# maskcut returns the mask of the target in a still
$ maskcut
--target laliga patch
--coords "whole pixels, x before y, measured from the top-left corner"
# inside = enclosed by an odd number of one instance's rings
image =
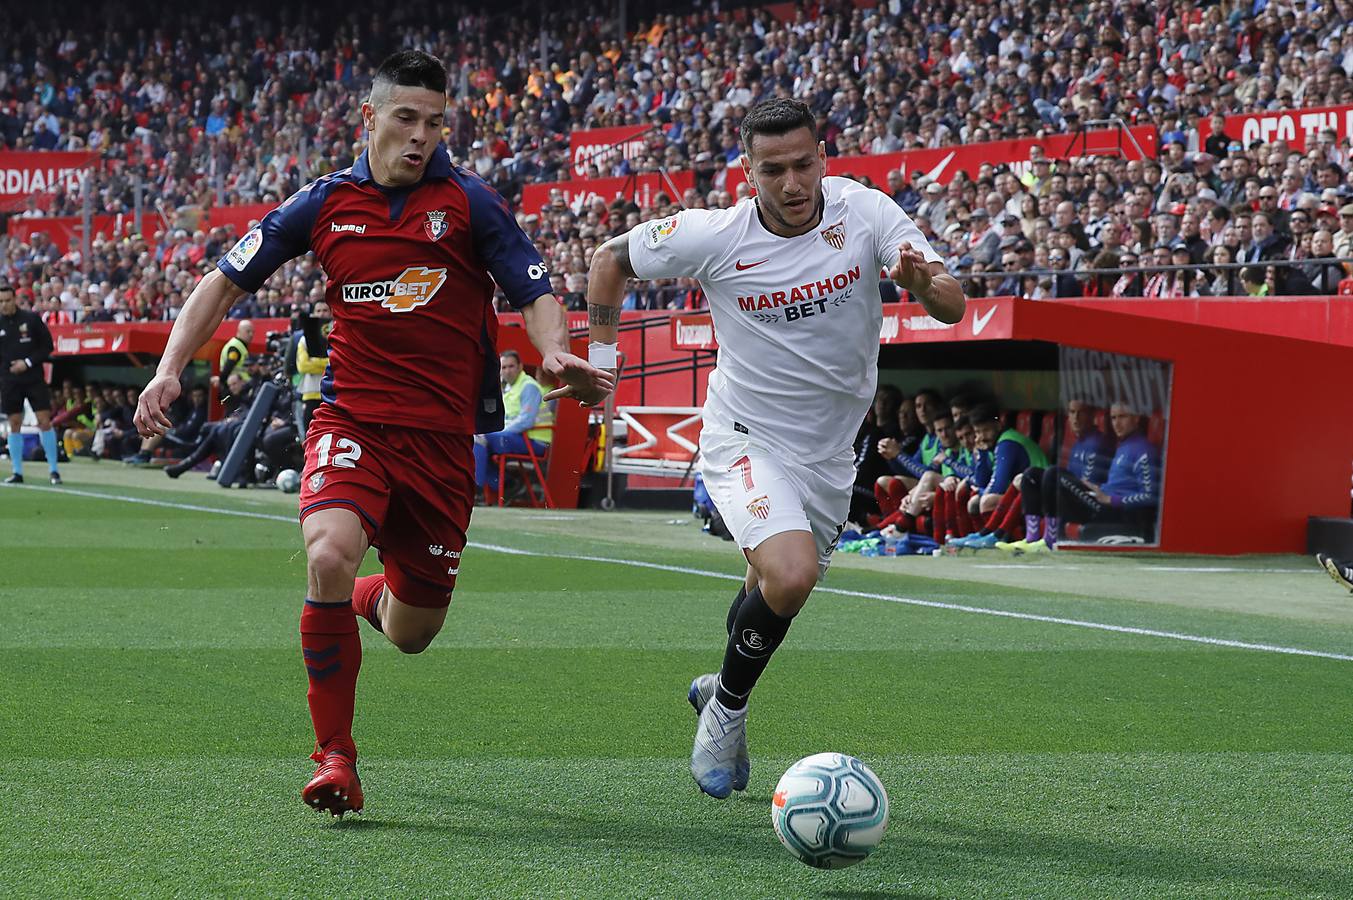
[[[235,246],[227,253],[226,260],[238,271],[243,271],[254,257],[262,245],[263,239],[260,229],[256,227],[239,240]]]
[[[659,220],[649,224],[646,235],[646,244],[650,249],[654,249],[676,231],[679,225],[679,217],[674,215],[665,219]]]
[[[320,472],[315,472],[309,479],[310,492],[318,492],[323,486],[325,479],[324,474]]]

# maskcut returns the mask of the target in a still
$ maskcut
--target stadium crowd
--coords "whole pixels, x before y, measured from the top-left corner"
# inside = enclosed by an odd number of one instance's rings
[[[1245,146],[1219,129],[1223,114],[1353,103],[1353,4],[1343,0],[1298,8],[1241,0],[1208,5],[1014,0],[997,5],[893,2],[868,10],[832,0],[798,8],[790,22],[761,9],[672,11],[620,36],[615,19],[576,12],[481,11],[415,0],[375,15],[359,5],[242,7],[215,21],[190,8],[164,8],[141,0],[76,25],[58,10],[26,10],[0,38],[0,142],[10,149],[98,150],[104,160],[92,186],[97,211],[131,213],[136,175],[147,185],[157,225],[140,236],[95,239],[89,264],[44,240],[2,239],[0,269],[53,321],[175,317],[192,282],[238,236],[230,229],[196,229],[184,214],[220,203],[279,202],[312,177],[350,165],[360,134],[359,108],[372,64],[393,48],[418,46],[446,58],[455,84],[443,138],[452,155],[515,200],[524,184],[569,178],[568,133],[577,128],[652,124],[646,151],[594,175],[692,169],[697,186],[683,196],[659,195],[647,209],[625,200],[574,207],[558,194],[542,209],[519,209],[519,220],[547,255],[559,294],[578,306],[591,251],[635,222],[688,206],[725,206],[739,199],[724,175],[737,162],[737,122],[750,105],[768,96],[796,96],[811,104],[831,157],[1055,134],[1110,116],[1159,129],[1158,160],[1030,158],[1028,167],[984,166],[941,185],[916,172],[895,172],[880,186],[913,216],[974,294],[1015,294],[1035,298],[1090,294],[1147,295],[1334,293],[1349,273],[1344,265],[1301,261],[1353,254],[1353,153],[1332,129],[1298,152],[1283,142]],[[306,259],[286,265],[237,316],[282,314],[319,298],[323,274]],[[695,283],[635,284],[625,300],[630,308],[689,308],[704,302]],[[74,214],[81,198],[59,191],[44,211],[35,202],[18,215]],[[1118,275],[1105,270],[1171,264],[1191,269]],[[1198,126],[1212,117],[1213,135],[1201,140]]]

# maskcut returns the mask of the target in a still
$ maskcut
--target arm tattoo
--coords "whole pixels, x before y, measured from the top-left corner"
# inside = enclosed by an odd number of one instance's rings
[[[618,326],[621,321],[621,308],[612,306],[588,302],[589,324],[603,326]]]
[[[628,232],[608,241],[606,245],[625,278],[633,278],[637,276],[631,265],[629,249],[629,236]]]

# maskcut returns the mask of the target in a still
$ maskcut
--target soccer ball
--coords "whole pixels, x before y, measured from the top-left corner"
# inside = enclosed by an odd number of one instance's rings
[[[773,797],[771,812],[773,827],[782,844],[801,861],[816,868],[845,868],[863,860],[879,845],[888,822],[889,804],[885,789],[875,774],[859,759],[841,753],[820,753],[802,759],[787,770],[778,782]]]
[[[284,469],[277,474],[275,481],[276,487],[284,493],[296,493],[300,487],[300,475],[295,469]]]

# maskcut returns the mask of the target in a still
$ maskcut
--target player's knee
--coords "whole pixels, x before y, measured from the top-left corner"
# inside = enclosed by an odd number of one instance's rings
[[[387,633],[387,637],[400,652],[407,654],[419,654],[428,648],[436,636],[438,630],[420,629],[410,629],[410,630],[393,633]]]
[[[879,476],[875,482],[876,487],[885,490],[888,488],[892,480],[892,476]]]
[[[349,546],[343,541],[329,537],[322,536],[312,542],[307,549],[308,563],[311,571],[321,584],[354,579],[364,554],[364,548]]]
[[[799,611],[818,582],[819,572],[819,565],[816,559],[791,562],[778,567],[775,572],[763,575],[760,584],[768,605],[779,615],[794,615]]]

